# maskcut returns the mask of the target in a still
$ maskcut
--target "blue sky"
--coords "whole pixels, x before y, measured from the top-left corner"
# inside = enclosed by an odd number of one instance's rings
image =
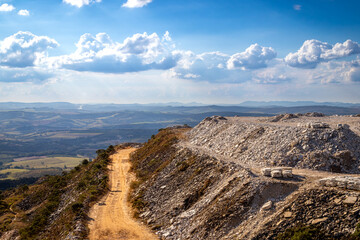
[[[360,102],[360,18],[357,13],[360,6],[359,1],[317,0],[271,0],[232,1],[204,0],[199,1],[131,0],[0,0],[0,101],[34,101],[103,102],[126,103],[170,102],[237,103],[244,101],[299,100]]]

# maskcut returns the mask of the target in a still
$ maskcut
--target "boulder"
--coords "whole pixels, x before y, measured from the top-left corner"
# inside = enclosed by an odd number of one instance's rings
[[[314,224],[312,225],[324,222],[328,220],[328,217],[324,217],[324,218],[313,219],[311,222],[311,224]]]
[[[292,170],[283,170],[282,173],[283,177],[286,178],[292,178],[293,177]]]
[[[272,201],[269,201],[267,202],[263,205],[261,209],[262,211],[266,211],[271,209],[273,205]]]
[[[269,176],[270,178],[271,174],[271,168],[264,168],[262,169],[261,170],[261,171],[264,177],[265,176]]]
[[[287,218],[291,218],[292,216],[292,212],[287,211],[287,212],[284,213],[284,217]]]
[[[280,170],[278,169],[272,169],[271,172],[271,177],[274,178],[279,178],[283,177],[281,168]]]
[[[343,202],[344,204],[351,205],[355,204],[357,201],[357,197],[355,196],[348,196]]]

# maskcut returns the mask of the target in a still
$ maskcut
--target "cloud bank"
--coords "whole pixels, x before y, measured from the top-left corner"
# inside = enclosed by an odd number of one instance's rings
[[[187,80],[194,82],[206,82],[214,84],[232,84],[250,82],[264,85],[283,84],[293,82],[301,82],[305,84],[324,84],[355,83],[360,82],[360,61],[359,57],[355,60],[337,60],[342,58],[360,53],[360,44],[349,39],[343,43],[330,44],[316,40],[307,40],[297,52],[288,54],[284,59],[276,58],[277,54],[274,48],[253,44],[244,50],[230,55],[220,52],[208,52],[197,54],[191,51],[177,49],[168,32],[162,35],[143,33],[138,33],[126,38],[121,42],[115,41],[107,33],[99,33],[95,35],[87,33],[82,35],[76,44],[76,50],[72,53],[65,55],[48,57],[48,50],[59,46],[55,39],[45,36],[38,36],[29,32],[19,32],[0,41],[0,77],[0,81],[24,81],[29,78],[31,82],[38,78],[40,82],[47,79],[50,71],[78,73],[84,72],[106,74],[118,74],[135,73],[153,70],[161,70],[163,75],[172,80],[176,79]],[[37,69],[38,74],[30,74],[32,68]]]

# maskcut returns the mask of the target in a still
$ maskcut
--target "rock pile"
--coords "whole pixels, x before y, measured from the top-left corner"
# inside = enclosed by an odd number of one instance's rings
[[[248,167],[283,166],[312,169],[335,172],[352,173],[359,173],[360,145],[360,137],[346,124],[340,123],[336,125],[323,122],[314,121],[314,117],[307,117],[304,116],[296,118],[294,122],[265,123],[262,121],[241,121],[241,118],[227,118],[217,117],[207,118],[194,128],[188,133],[189,141],[189,145],[202,148],[214,155],[221,156],[225,159]]]
[[[345,189],[354,190],[359,190],[360,192],[360,177],[344,176],[339,176],[337,177],[324,178],[320,180],[319,181],[320,185],[328,187],[337,187]]]

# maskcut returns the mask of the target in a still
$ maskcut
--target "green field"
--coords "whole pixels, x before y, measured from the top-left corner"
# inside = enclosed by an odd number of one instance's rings
[[[40,158],[29,160],[13,162],[5,164],[8,168],[20,167],[21,168],[29,169],[36,168],[34,169],[49,168],[60,168],[64,169],[66,165],[66,168],[72,168],[78,165],[84,158],[76,157],[48,157],[44,158],[38,157]]]

